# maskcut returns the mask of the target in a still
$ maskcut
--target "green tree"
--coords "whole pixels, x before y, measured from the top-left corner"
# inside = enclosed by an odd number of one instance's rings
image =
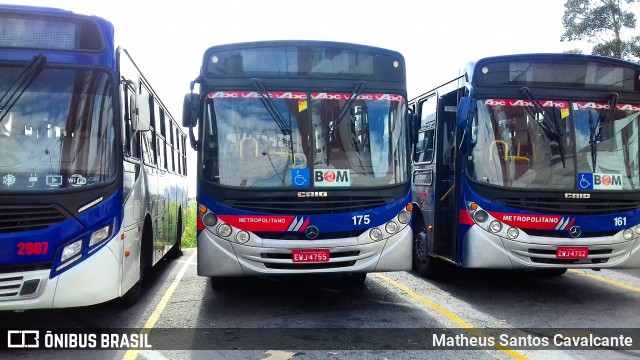
[[[635,61],[640,60],[640,36],[633,36],[624,41],[622,33],[624,29],[636,29],[636,18],[634,12],[623,9],[623,5],[630,8],[638,0],[565,0],[565,10],[562,20],[565,32],[561,37],[561,41],[573,41],[584,40],[593,45],[592,54],[606,56]]]

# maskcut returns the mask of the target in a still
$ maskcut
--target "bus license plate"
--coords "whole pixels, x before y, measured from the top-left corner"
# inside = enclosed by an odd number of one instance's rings
[[[308,262],[312,263],[319,262],[328,262],[330,258],[329,251],[328,249],[306,249],[302,250],[293,250],[292,255],[292,262]]]
[[[556,258],[567,259],[583,259],[588,257],[588,247],[558,247],[556,253]]]

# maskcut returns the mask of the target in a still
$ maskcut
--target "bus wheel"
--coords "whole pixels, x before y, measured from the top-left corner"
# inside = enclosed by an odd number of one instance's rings
[[[182,227],[182,219],[179,215],[177,230],[176,243],[172,247],[167,254],[169,259],[176,259],[182,256],[183,254],[181,244],[182,235],[181,231]]]
[[[536,272],[540,275],[547,277],[558,277],[563,275],[568,270],[565,268],[551,268],[549,269],[536,269]]]
[[[214,291],[218,291],[231,288],[234,283],[237,282],[237,278],[229,277],[210,277],[210,281],[211,287]]]
[[[344,280],[347,285],[357,286],[361,286],[365,283],[367,273],[361,272],[357,273],[347,273],[343,275]]]
[[[436,258],[428,255],[426,248],[426,242],[423,237],[424,233],[418,233],[414,235],[413,252],[413,262],[415,271],[421,276],[432,279],[438,279],[442,274],[442,266]]]

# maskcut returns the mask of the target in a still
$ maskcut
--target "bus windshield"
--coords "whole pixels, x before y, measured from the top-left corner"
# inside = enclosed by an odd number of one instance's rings
[[[571,190],[637,190],[640,186],[639,164],[640,104],[613,104],[615,109],[609,110],[612,104],[605,102],[582,102],[566,100],[540,100],[538,109],[530,100],[498,99],[477,100],[477,110],[472,129],[472,155],[468,164],[468,174],[475,181],[499,186],[521,188]]]
[[[229,186],[258,187],[367,187],[391,185],[407,181],[406,173],[407,159],[403,150],[406,146],[407,130],[404,119],[406,101],[402,96],[386,94],[360,94],[351,104],[342,119],[338,121],[340,112],[352,94],[342,93],[270,92],[269,97],[277,114],[268,111],[258,92],[217,91],[207,94],[202,161],[202,173],[205,180]]]
[[[115,156],[115,134],[111,80],[107,74],[99,71],[45,68],[35,76],[32,83],[18,96],[14,96],[15,104],[5,107],[0,124],[0,186],[3,191],[28,191],[76,188],[110,181],[116,175]],[[24,69],[7,65],[0,72],[0,93],[11,97],[11,87]]]

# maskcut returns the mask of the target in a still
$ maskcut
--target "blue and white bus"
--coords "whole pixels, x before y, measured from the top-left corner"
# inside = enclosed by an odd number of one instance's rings
[[[461,75],[449,82],[411,100],[410,105],[417,115],[413,132],[416,145],[413,152],[413,190],[415,207],[414,228],[415,233],[414,262],[419,273],[436,276],[443,270],[440,260],[465,268],[534,269],[549,275],[561,275],[569,268],[640,268],[640,138],[640,65],[611,58],[571,54],[525,54],[484,58],[469,64]]]
[[[139,297],[141,274],[167,254],[179,255],[186,207],[186,136],[126,51],[114,44],[114,26],[100,17],[80,15],[58,9],[2,5],[0,9],[0,205],[0,310],[71,307],[94,304],[121,297],[125,303],[132,303]]]
[[[390,50],[354,44],[314,41],[267,41],[214,46],[205,51],[200,74],[185,97],[183,125],[192,128],[190,135],[198,154],[197,195],[198,209],[198,274],[212,278],[212,285],[229,284],[234,277],[279,274],[343,273],[348,282],[363,283],[368,272],[410,270],[412,234],[410,225],[409,135],[407,119],[405,65],[402,55]],[[194,93],[195,82],[199,85],[200,93]],[[197,139],[192,131],[197,127]]]

